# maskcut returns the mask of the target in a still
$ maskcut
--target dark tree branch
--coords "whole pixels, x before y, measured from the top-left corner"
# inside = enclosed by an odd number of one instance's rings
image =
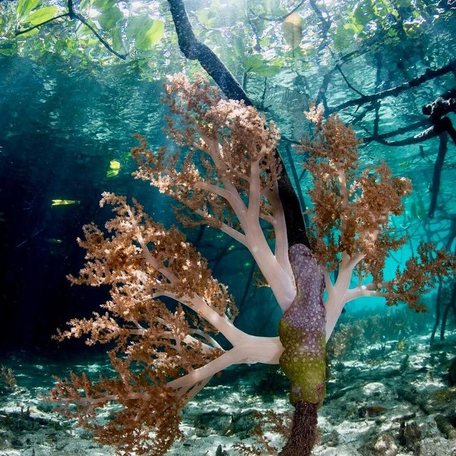
[[[429,119],[425,122],[433,124],[429,128],[414,136],[414,137],[392,142],[388,142],[379,138],[378,129],[374,127],[374,134],[371,138],[376,141],[391,146],[408,145],[421,142],[440,135],[439,151],[435,162],[431,188],[431,199],[428,214],[429,219],[433,217],[437,207],[437,203],[440,187],[441,175],[448,146],[448,135],[456,145],[456,132],[451,120],[447,115],[451,112],[456,112],[456,89],[452,89],[430,103],[425,105],[422,109],[423,114],[428,115]],[[375,104],[379,103],[378,100]]]
[[[303,243],[308,246],[310,245],[306,232],[306,225],[308,226],[309,222],[308,218],[304,218],[304,222],[302,222],[302,208],[304,207],[304,203],[299,203],[304,201],[304,198],[300,184],[300,180],[295,167],[291,152],[291,143],[288,142],[285,147],[288,160],[290,164],[291,170],[296,187],[298,198],[296,198],[296,194],[291,186],[283,186],[281,190],[280,186],[279,189],[280,197],[285,210],[286,225],[295,228],[287,231],[289,246],[299,243]]]
[[[331,50],[331,53],[335,58],[337,62],[334,68],[328,71],[323,77],[323,81],[321,86],[318,92],[316,102],[318,104],[323,101],[325,113],[331,114],[330,109],[327,105],[325,94],[331,80],[332,75],[337,71],[339,71],[342,73],[340,69],[342,65],[348,62],[369,52],[369,48],[364,48],[360,49],[357,49],[337,58]],[[350,88],[361,95],[364,96],[364,95],[357,91],[349,85]],[[341,75],[344,76],[344,74]]]
[[[354,119],[350,122],[351,125],[355,125],[364,119],[365,116],[370,112],[375,109],[375,107],[371,105],[370,105],[360,113],[356,115],[352,114],[349,115]],[[367,133],[369,131],[364,128]]]
[[[450,232],[446,245],[446,249],[449,251],[451,248],[452,243],[453,243],[456,238],[456,215],[453,215],[453,217],[451,220],[451,225]]]
[[[285,20],[285,19],[296,11],[303,5],[306,0],[301,0],[298,4],[285,14],[281,16],[275,17],[271,16],[259,15],[255,13],[252,9],[250,9],[250,13],[254,15],[254,16],[263,20],[275,22],[281,22]]]
[[[103,45],[106,49],[118,57],[123,60],[126,60],[127,55],[121,54],[119,53],[112,48],[101,36],[96,30],[84,17],[77,13],[73,16],[77,19],[82,23],[88,27],[97,38]]]
[[[331,26],[331,20],[330,20],[325,17],[324,16],[322,12],[318,6],[315,0],[309,0],[310,5],[312,9],[320,21],[321,25],[322,38],[321,43],[319,47],[319,51],[320,51],[325,47],[327,46],[327,36]]]
[[[362,143],[365,144],[375,141],[385,145],[396,145],[394,142],[392,143],[385,141],[388,138],[403,134],[417,129],[425,126],[429,124],[429,120],[425,119],[427,120],[422,120],[390,132],[382,134],[374,134],[370,136],[360,138]]]
[[[33,26],[26,29],[16,30],[15,33],[16,36],[23,34],[24,34],[40,27],[51,22],[64,17],[70,17],[70,13],[63,13],[45,21],[39,24]]]
[[[252,284],[255,270],[255,262],[252,262],[252,264],[249,271],[248,276],[242,296],[239,302],[239,309],[243,309],[244,306],[247,300],[247,299],[251,285]]]
[[[323,77],[322,85],[321,85],[316,98],[316,103],[317,105],[321,103],[323,104],[324,111],[326,114],[329,110],[327,103],[326,96],[326,92],[329,86],[331,79],[332,75],[336,70],[336,68],[334,68]]]
[[[15,31],[16,36],[23,34],[38,28],[44,25],[63,17],[69,17],[69,19],[76,19],[88,27],[91,31],[106,49],[121,59],[126,60],[127,56],[119,53],[112,48],[106,40],[104,40],[94,27],[81,15],[74,10],[73,0],[68,0],[68,12],[54,17],[43,22],[26,29],[20,30]]]
[[[365,142],[376,141],[382,144],[390,146],[401,146],[419,143],[435,137],[440,136],[439,148],[434,167],[432,182],[430,190],[431,198],[428,213],[428,218],[433,218],[437,207],[437,203],[440,187],[441,175],[448,146],[448,136],[450,136],[456,146],[456,131],[451,120],[447,115],[452,112],[456,112],[456,89],[451,89],[431,103],[425,105],[422,109],[423,114],[430,116],[424,123],[432,125],[415,136],[401,140],[392,142],[388,142],[384,138],[406,132],[414,129],[421,124],[417,123],[410,126],[382,135],[378,134],[378,127],[374,125],[374,134],[368,138],[363,138]],[[431,342],[433,341],[436,328],[435,326],[432,333]],[[440,318],[440,310],[435,318]],[[379,100],[373,103],[378,104]]]
[[[449,313],[450,310],[453,309],[453,312],[456,316],[456,280],[453,284],[449,301],[445,307],[442,317],[442,322],[440,334],[440,340],[444,340],[445,336],[446,326]]]
[[[261,42],[261,36],[259,32],[257,24],[254,20],[253,18],[249,17],[247,19],[255,38],[255,43],[254,48],[256,52],[261,52],[261,45],[260,40]]]
[[[381,72],[382,74],[382,57],[378,52],[375,56],[376,64],[376,79],[375,86],[377,91],[382,81]],[[380,115],[380,109],[381,101],[373,102],[375,112],[374,127],[374,135],[378,135],[379,131]]]
[[[246,105],[254,105],[250,99],[234,77],[211,49],[203,43],[199,42],[195,36],[182,0],[169,0],[170,10],[177,33],[179,46],[185,57],[191,60],[197,60],[206,71],[213,79],[228,98],[236,100],[243,100]]]
[[[323,37],[326,38],[326,37],[331,25],[331,21],[324,17],[324,16],[322,12],[318,6],[315,0],[309,0],[310,5],[313,10],[317,16],[320,20],[322,24],[323,33]]]
[[[439,325],[441,321],[441,317],[442,297],[443,285],[443,281],[440,277],[439,279],[439,283],[437,291],[436,301],[435,318],[433,327],[431,332],[430,343],[432,345],[434,344],[435,338],[435,334]]]
[[[427,129],[427,130],[412,137],[403,139],[395,141],[387,141],[381,138],[379,134],[378,138],[374,136],[372,140],[374,140],[379,143],[386,146],[395,146],[393,147],[411,145],[420,143],[439,135],[441,131],[436,130],[433,126]]]
[[[337,69],[337,70],[341,75],[348,87],[353,91],[362,97],[366,96],[365,95],[353,86],[347,78],[342,69],[340,64],[337,64],[335,68]]]
[[[399,146],[410,145],[420,143],[437,136],[446,131],[450,136],[456,145],[456,131],[453,126],[451,121],[448,117],[444,117],[437,124],[432,126],[412,137],[401,140],[389,142],[384,139],[393,136],[414,130],[420,126],[424,126],[430,122],[428,120],[417,122],[409,126],[401,128],[392,132],[380,135],[374,135],[361,139],[363,143],[368,143],[374,141],[387,146]]]
[[[439,151],[435,162],[432,183],[430,189],[431,194],[431,198],[430,205],[428,213],[428,217],[431,218],[433,217],[436,209],[437,203],[437,199],[440,189],[441,174],[446,154],[448,147],[448,136],[445,131],[440,134]]]
[[[431,127],[420,133],[413,138],[418,140],[423,141],[437,136],[444,131],[448,133],[456,145],[456,132],[453,126],[451,121],[448,117],[444,117],[437,122]]]
[[[456,60],[453,60],[448,64],[438,69],[433,70],[431,69],[427,69],[424,74],[418,77],[393,88],[389,89],[370,95],[366,95],[356,99],[349,100],[336,106],[328,108],[328,114],[340,111],[351,106],[358,106],[385,98],[391,96],[396,96],[405,91],[411,88],[416,87],[430,80],[456,70]]]
[[[76,17],[76,14],[74,8],[73,0],[68,0],[68,4],[69,14],[70,18],[72,19]]]

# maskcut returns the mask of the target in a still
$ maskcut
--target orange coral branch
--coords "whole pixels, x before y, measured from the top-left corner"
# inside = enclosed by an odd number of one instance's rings
[[[176,143],[189,149],[189,153],[183,161],[175,154],[167,155],[164,149],[155,152],[148,150],[145,140],[139,137],[140,145],[132,151],[139,166],[136,177],[149,182],[163,192],[174,198],[199,218],[181,217],[181,221],[191,225],[203,223],[219,229],[240,242],[249,249],[282,308],[286,309],[290,304],[296,292],[287,253],[288,247],[284,214],[278,194],[277,182],[279,167],[275,152],[279,135],[275,126],[267,123],[254,108],[237,101],[223,99],[216,90],[200,79],[191,84],[181,74],[169,79],[165,101],[179,120],[178,128],[171,117],[168,121],[168,134]],[[275,246],[270,245],[260,223],[260,218],[270,223],[275,237]]]
[[[454,258],[429,246],[421,246],[419,258],[410,259],[404,271],[398,271],[396,278],[386,282],[383,277],[385,262],[390,252],[396,250],[405,242],[405,238],[397,237],[389,225],[390,216],[402,214],[403,209],[402,198],[411,192],[411,185],[408,179],[393,177],[386,164],[379,165],[375,170],[369,169],[357,176],[358,159],[356,138],[352,129],[346,126],[335,116],[324,121],[321,109],[314,109],[308,116],[316,125],[316,134],[312,139],[303,141],[302,148],[310,155],[306,166],[313,177],[315,187],[309,192],[313,207],[311,216],[315,225],[312,240],[316,256],[326,268],[325,280],[328,297],[326,304],[327,314],[326,335],[330,336],[346,303],[361,296],[375,296],[384,297],[389,305],[405,302],[414,310],[423,311],[423,306],[419,302],[420,296],[429,289],[437,274],[444,276],[454,272]],[[354,273],[358,275],[359,282],[371,278],[372,284],[350,288]],[[333,284],[329,272],[337,269],[337,276]]]
[[[94,313],[91,319],[74,319],[69,322],[69,329],[56,335],[59,340],[87,336],[86,344],[111,343],[114,347],[109,354],[118,377],[93,383],[85,376],[72,375],[70,380],[60,382],[52,392],[51,399],[59,403],[67,415],[75,414],[83,425],[93,430],[100,440],[114,444],[128,452],[163,454],[178,434],[178,426],[155,414],[160,412],[173,415],[178,423],[177,412],[216,372],[234,363],[277,363],[282,349],[279,339],[258,337],[246,334],[231,323],[236,311],[226,288],[211,276],[206,260],[186,241],[183,235],[174,229],[168,230],[151,220],[138,203],[128,204],[126,198],[104,192],[100,205],[112,204],[115,216],[107,222],[105,231],[92,224],[84,227],[85,238],[77,240],[86,251],[86,262],[78,277],[69,277],[73,284],[106,285],[110,287],[110,298],[102,307],[106,310],[105,314]],[[105,427],[97,426],[95,418],[99,409],[107,406],[111,402],[116,402],[123,407]],[[139,423],[161,436],[152,443],[146,434],[133,440]],[[234,347],[225,351],[209,333],[221,332]],[[154,407],[146,421],[141,421],[146,407]],[[167,401],[167,408],[156,402],[157,395]],[[76,411],[72,412],[71,406],[76,406]]]

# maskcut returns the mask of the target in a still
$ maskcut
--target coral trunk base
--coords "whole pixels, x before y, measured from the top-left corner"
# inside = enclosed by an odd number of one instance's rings
[[[317,437],[317,416],[318,404],[314,404],[302,401],[295,404],[295,410],[290,438],[284,448],[279,454],[279,456],[310,456]]]

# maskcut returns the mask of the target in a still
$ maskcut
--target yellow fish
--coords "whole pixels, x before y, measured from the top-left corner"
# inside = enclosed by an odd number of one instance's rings
[[[64,206],[71,205],[80,204],[80,201],[78,200],[60,199],[53,199],[51,202],[51,206]]]
[[[106,174],[106,177],[110,178],[118,175],[121,167],[121,163],[117,160],[111,160],[110,163],[108,170]]]

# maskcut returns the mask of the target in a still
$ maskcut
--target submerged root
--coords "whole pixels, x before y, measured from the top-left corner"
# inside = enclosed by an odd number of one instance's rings
[[[279,454],[279,456],[309,456],[317,438],[317,416],[318,404],[314,404],[303,401],[295,403],[295,410],[293,418],[293,422],[290,436],[284,448]]]

